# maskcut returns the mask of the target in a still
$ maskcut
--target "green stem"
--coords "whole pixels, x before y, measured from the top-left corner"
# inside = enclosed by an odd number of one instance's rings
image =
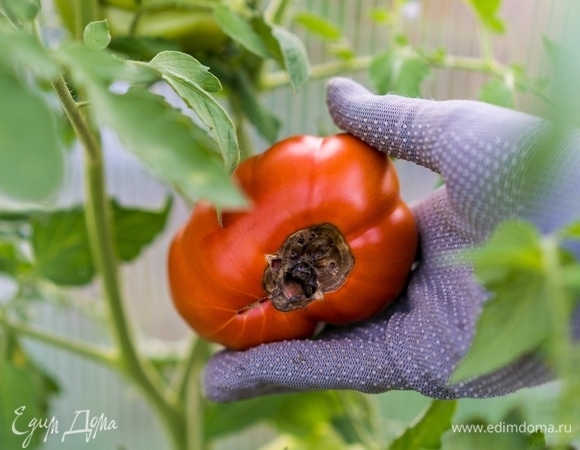
[[[280,25],[283,24],[289,6],[291,6],[293,2],[289,0],[270,0],[268,5],[264,11],[264,18],[268,23]]]
[[[402,20],[403,17],[402,10],[406,1],[407,0],[393,0],[393,1],[390,7],[390,14],[391,20],[388,25],[390,32],[390,41],[389,48],[394,40],[399,37],[402,32],[403,25]]]
[[[495,61],[491,63],[479,57],[467,57],[451,55],[440,56],[436,54],[422,54],[431,66],[451,70],[458,70],[481,73],[500,78],[504,78],[511,72],[510,68]],[[321,79],[341,75],[347,72],[353,72],[369,69],[375,55],[363,55],[347,60],[336,60],[315,65],[311,67],[310,80]],[[286,71],[275,71],[263,75],[260,81],[260,90],[270,90],[289,85],[289,79]],[[554,104],[531,80],[525,78],[516,80],[521,83],[531,92],[547,104]]]
[[[66,114],[85,150],[86,208],[87,228],[95,265],[102,278],[105,299],[110,315],[110,329],[116,348],[115,358],[117,367],[138,387],[158,414],[168,431],[175,450],[186,450],[183,406],[175,395],[171,392],[166,396],[162,395],[165,391],[162,379],[149,362],[141,358],[135,344],[122,297],[117,270],[117,259],[113,243],[113,234],[110,221],[110,204],[106,194],[103,159],[100,143],[84,117],[78,109],[63,78],[53,81],[53,87],[61,102]]]
[[[99,0],[69,0],[73,2],[74,20],[75,18],[74,27],[74,36],[75,40],[82,41],[83,39],[84,27],[89,23],[101,19],[101,14]]]
[[[0,324],[6,328],[18,334],[67,351],[102,364],[110,365],[114,365],[116,362],[114,353],[111,349],[80,341],[70,339],[68,336],[60,336],[47,330],[37,328],[23,322],[8,321],[5,317],[0,317]]]
[[[496,61],[494,54],[492,37],[490,33],[487,29],[484,24],[481,24],[479,28],[480,34],[480,42],[481,54],[483,58],[483,61],[491,66],[495,65]]]
[[[559,246],[558,240],[548,236],[542,242],[544,261],[544,269],[546,280],[546,297],[550,297],[550,317],[551,345],[552,355],[556,364],[556,371],[564,378],[571,376],[574,372],[574,367],[571,363],[572,359],[573,347],[572,333],[568,325],[570,321],[572,301],[569,294],[564,286],[564,282],[562,278],[562,269],[560,261]]]
[[[310,79],[319,79],[339,75],[348,71],[355,71],[368,69],[373,59],[374,55],[365,55],[346,60],[337,60],[319,64],[311,67]],[[273,89],[284,86],[289,85],[289,80],[287,72],[283,71],[276,71],[264,75],[260,81],[260,89],[265,90]]]
[[[202,369],[209,358],[210,352],[209,343],[203,339],[198,338],[194,340],[189,356],[185,361],[184,369],[182,373],[182,377],[177,387],[180,398],[186,399],[186,416],[187,432],[189,448],[194,449],[205,450],[209,448],[209,443],[205,442],[204,435],[204,410],[205,402],[201,394],[201,375]]]

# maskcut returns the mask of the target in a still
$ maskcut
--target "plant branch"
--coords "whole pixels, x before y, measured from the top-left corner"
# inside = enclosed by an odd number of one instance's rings
[[[174,390],[180,398],[186,398],[188,387],[192,376],[196,376],[200,374],[203,366],[207,360],[210,352],[208,342],[196,336],[193,336],[190,344],[190,348],[186,357],[182,359],[176,368],[173,382]]]
[[[489,61],[480,57],[469,57],[453,55],[444,55],[421,53],[431,66],[449,70],[460,70],[480,73],[501,78],[505,77],[513,72],[511,68],[494,61]],[[375,55],[363,55],[346,60],[337,60],[318,64],[311,67],[310,80],[321,79],[341,75],[347,72],[354,72],[369,69]],[[286,71],[275,71],[263,75],[260,81],[260,90],[270,90],[289,85],[289,79]],[[519,78],[515,81],[520,83],[527,89],[547,104],[554,104],[529,78]]]
[[[82,114],[78,108],[76,103],[69,90],[66,81],[61,77],[52,83],[53,88],[58,97],[69,120],[77,136],[82,143],[86,151],[92,159],[98,159],[100,151],[100,145]]]
[[[319,79],[338,75],[350,71],[355,71],[368,69],[373,59],[374,55],[365,55],[346,60],[337,60],[319,64],[312,66],[310,72],[310,79]],[[260,82],[260,88],[264,90],[269,90],[288,85],[289,81],[288,74],[284,71],[276,71],[264,74]]]
[[[114,246],[113,232],[110,219],[110,204],[106,194],[103,159],[100,143],[85,117],[79,110],[62,77],[52,84],[71,123],[85,150],[86,206],[87,229],[95,265],[102,278],[105,300],[108,307],[110,328],[113,339],[117,347],[115,357],[117,366],[136,384],[158,413],[169,433],[175,449],[185,449],[184,436],[184,426],[182,406],[174,394],[163,395],[165,391],[162,379],[149,362],[140,357],[134,341],[127,313],[124,306],[117,270],[118,263]]]
[[[67,351],[102,364],[113,365],[116,363],[115,354],[112,349],[102,346],[98,346],[85,342],[71,339],[67,336],[61,336],[46,330],[34,327],[22,321],[10,321],[4,317],[0,316],[0,324],[8,329],[21,335]]]
[[[282,25],[283,23],[289,6],[291,6],[292,2],[288,0],[271,0],[267,6],[264,11],[264,17],[266,21],[272,24]]]

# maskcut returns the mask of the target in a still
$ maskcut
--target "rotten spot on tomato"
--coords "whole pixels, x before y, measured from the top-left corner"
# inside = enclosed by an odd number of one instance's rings
[[[313,301],[323,299],[325,293],[337,290],[345,281],[354,266],[355,260],[348,244],[341,232],[334,225],[326,223],[297,231],[286,239],[276,254],[266,256],[268,264],[263,277],[263,286],[275,308],[280,311],[285,312],[290,311],[304,307]]]

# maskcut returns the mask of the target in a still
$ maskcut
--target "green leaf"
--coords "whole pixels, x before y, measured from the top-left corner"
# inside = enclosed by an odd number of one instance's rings
[[[80,286],[88,283],[94,278],[95,270],[92,259],[90,246],[87,235],[85,215],[82,208],[78,207],[72,209],[52,212],[35,214],[31,217],[32,235],[31,240],[35,258],[36,270],[39,274],[57,284],[64,285]]]
[[[122,207],[116,200],[112,200],[113,221],[115,237],[115,246],[117,255],[122,262],[129,262],[135,259],[142,251],[145,247],[151,243],[154,239],[164,228],[173,202],[168,198],[164,207],[159,211],[155,211]]]
[[[261,136],[271,143],[276,142],[281,125],[280,120],[275,116],[273,112],[266,107],[263,102],[259,101],[259,95],[256,90],[252,85],[245,74],[239,73],[232,81],[232,95],[250,122],[256,129]]]
[[[57,62],[53,60],[49,51],[44,47],[32,35],[25,33],[13,32],[3,29],[0,25],[0,48],[2,48],[2,58],[0,58],[0,69],[3,65],[10,71],[24,69],[31,72],[38,78],[45,80],[54,78],[59,75],[60,71]]]
[[[0,193],[18,201],[29,202],[42,202],[50,199],[61,185],[64,172],[64,155],[59,146],[55,120],[51,111],[43,99],[13,75],[0,70],[0,91],[3,92],[0,107]]]
[[[437,449],[441,448],[441,440],[444,433],[451,428],[452,419],[456,409],[457,401],[439,400],[433,400],[430,404],[414,421],[404,432],[393,441],[389,447],[389,450],[424,449]]]
[[[208,68],[204,66],[191,56],[179,52],[167,51],[159,54],[149,63],[161,72],[164,79],[197,115],[208,128],[218,145],[224,158],[225,163],[228,170],[232,169],[239,163],[240,152],[235,127],[224,108],[207,92],[215,92],[221,90],[221,84],[217,78],[209,72]]]
[[[205,66],[192,56],[178,51],[163,51],[158,54],[151,60],[150,64],[154,67],[166,74],[177,79],[181,79],[195,85],[197,89],[201,89],[207,92],[218,92],[222,90],[222,86],[219,79],[209,71],[209,67]]]
[[[294,21],[311,33],[327,41],[336,41],[342,38],[342,30],[337,26],[325,18],[315,13],[308,11],[300,11],[294,15]]]
[[[98,49],[105,49],[109,44],[111,40],[111,36],[108,21],[106,20],[90,22],[85,28],[83,34],[84,42],[90,47]]]
[[[429,73],[429,64],[427,60],[410,47],[405,46],[401,47],[397,46],[375,56],[369,68],[369,78],[380,94],[393,93],[405,96],[416,97],[421,95],[421,85],[423,81]]]
[[[205,197],[220,206],[238,207],[244,203],[242,196],[233,184],[210,140],[191,120],[166,103],[163,98],[144,89],[131,89],[123,95],[116,94],[93,85],[90,92],[96,115],[100,122],[114,130],[121,141],[125,149],[133,153],[154,173],[163,180],[174,185],[191,200],[195,201]]]
[[[496,79],[491,79],[484,84],[481,88],[478,96],[479,100],[492,104],[504,107],[513,108],[515,105],[514,92],[512,88],[502,80]]]
[[[279,435],[273,440],[262,446],[257,450],[352,450],[363,450],[362,445],[349,445],[345,443],[335,429],[327,423],[318,423],[305,433],[297,434],[284,433]]]
[[[283,66],[288,73],[291,85],[294,91],[298,91],[308,80],[309,76],[309,63],[307,51],[303,44],[301,39],[289,31],[279,26],[272,26],[272,34],[279,46],[282,57]]]
[[[371,10],[370,15],[371,20],[379,24],[391,24],[393,21],[393,14],[389,9],[385,8],[375,8]]]
[[[32,228],[32,246],[34,254],[36,271],[42,276],[59,285],[78,286],[87,284],[94,278],[95,272],[87,230],[85,212],[82,207],[75,207],[70,209],[32,214],[30,220]],[[142,251],[164,229],[172,203],[169,199],[160,211],[155,211],[124,207],[115,200],[111,200],[112,221],[116,254],[120,261],[129,262],[135,259]]]
[[[54,57],[69,69],[75,81],[84,86],[97,83],[108,87],[114,81],[127,81],[135,83],[150,83],[159,80],[157,72],[145,64],[136,64],[130,61],[124,61],[114,56],[106,50],[96,48],[77,42],[70,42],[60,48],[54,52]]]
[[[564,239],[568,239],[579,240],[580,238],[580,221],[577,221],[570,224],[563,228],[560,234]]]
[[[55,380],[37,364],[31,361],[20,345],[12,338],[9,343],[1,342],[2,339],[10,339],[6,336],[0,336],[0,343],[3,347],[9,349],[8,359],[0,361],[0,425],[0,440],[3,448],[10,449],[26,448],[30,449],[39,448],[46,433],[46,428],[30,434],[29,424],[33,419],[48,418],[49,402],[59,389]]]
[[[545,36],[542,37],[543,46],[551,64],[550,71],[550,95],[556,104],[555,110],[551,112],[552,116],[551,119],[560,125],[567,126],[572,125],[576,127],[580,125],[580,94],[576,88],[577,82],[580,75],[580,52],[576,43],[577,42],[578,30],[573,30],[576,41],[560,43],[551,40]]]
[[[16,273],[18,263],[17,252],[14,244],[10,242],[0,241],[0,273],[6,273],[12,275]]]
[[[505,25],[501,18],[498,15],[500,11],[502,0],[468,0],[468,2],[474,9],[481,23],[489,29],[497,33],[501,33],[505,31]]]
[[[285,394],[272,397],[260,397],[233,403],[219,404],[207,404],[205,413],[206,425],[205,430],[207,439],[213,439],[237,432],[252,425],[263,422],[271,423],[281,430],[293,433],[306,434],[318,423],[327,421],[339,415],[341,408],[335,392],[326,392]]]
[[[248,50],[258,56],[264,59],[270,59],[272,56],[267,46],[253,28],[250,22],[245,18],[226,5],[219,4],[214,9],[214,18],[220,27],[228,36]]]
[[[456,369],[452,379],[453,382],[496,370],[527,352],[537,349],[547,336],[549,332],[547,317],[550,313],[545,298],[549,298],[549,293],[545,291],[545,280],[542,276],[542,258],[539,233],[531,225],[516,221],[503,223],[491,237],[485,246],[472,255],[476,278],[494,295],[485,305],[477,323],[475,336],[469,351]]]
[[[0,0],[0,8],[2,9],[14,20],[25,22],[30,22],[34,20],[40,10],[40,0]]]

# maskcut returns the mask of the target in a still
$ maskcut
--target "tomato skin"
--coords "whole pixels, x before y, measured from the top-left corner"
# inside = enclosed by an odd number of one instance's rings
[[[245,160],[234,173],[235,180],[253,204],[248,211],[223,211],[221,226],[214,207],[201,201],[197,204],[188,221],[173,241],[169,254],[168,269],[172,298],[180,314],[201,336],[232,349],[240,350],[267,342],[311,337],[319,322],[346,324],[372,316],[381,310],[399,294],[404,287],[415,256],[417,244],[417,230],[412,213],[399,196],[398,179],[393,165],[387,157],[351,135],[341,134],[329,137],[298,136],[281,141],[262,154]],[[286,312],[279,311],[272,306],[263,287],[263,277],[267,264],[265,255],[275,254],[289,236],[299,230],[328,222],[338,228],[350,247],[354,260],[354,266],[341,286],[304,307]]]

